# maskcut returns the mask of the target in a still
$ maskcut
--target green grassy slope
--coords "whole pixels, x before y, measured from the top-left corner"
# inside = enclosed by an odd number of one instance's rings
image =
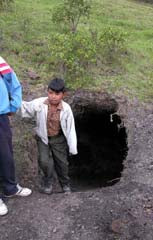
[[[109,92],[125,94],[132,98],[137,97],[142,100],[150,100],[153,96],[153,23],[152,19],[153,9],[153,5],[131,0],[93,0],[93,5],[91,18],[89,24],[91,28],[96,28],[100,30],[105,27],[110,26],[117,29],[121,29],[127,32],[127,56],[121,56],[122,70],[120,70],[120,66],[113,72],[113,66],[107,70],[107,66],[97,69],[97,79],[93,82],[96,89],[104,89]],[[34,81],[33,82],[29,80],[33,87],[37,84],[42,84],[47,81],[52,75],[52,73],[48,71],[47,66],[48,51],[46,47],[48,43],[48,36],[52,34],[56,31],[55,27],[51,20],[51,9],[61,0],[22,0],[24,1],[16,0],[12,10],[0,12],[0,45],[1,55],[7,59],[9,63],[13,66],[22,81],[25,79],[28,81],[27,75],[27,71],[32,70],[36,72],[40,76],[40,80]]]

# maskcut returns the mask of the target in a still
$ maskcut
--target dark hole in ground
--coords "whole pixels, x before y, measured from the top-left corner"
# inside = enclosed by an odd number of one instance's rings
[[[126,157],[128,148],[127,147],[127,138],[126,129],[121,121],[121,117],[116,114],[111,115],[105,111],[98,113],[97,110],[90,110],[84,109],[83,113],[76,115],[75,120],[78,139],[78,155],[70,157],[70,175],[73,191],[83,191],[95,188],[106,187],[114,184],[119,181],[123,170],[123,162]]]

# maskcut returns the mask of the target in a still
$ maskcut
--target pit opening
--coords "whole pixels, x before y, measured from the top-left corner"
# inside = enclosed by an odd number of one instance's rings
[[[125,126],[124,126],[120,116],[115,113],[111,114],[106,109],[99,111],[96,108],[84,107],[80,109],[81,111],[77,109],[75,116],[75,121],[77,133],[78,141],[78,155],[70,157],[70,169],[69,173],[72,187],[74,191],[84,191],[96,188],[106,187],[112,185],[116,183],[120,180],[122,172],[124,167],[123,162],[126,157],[128,149],[127,144],[127,135]]]

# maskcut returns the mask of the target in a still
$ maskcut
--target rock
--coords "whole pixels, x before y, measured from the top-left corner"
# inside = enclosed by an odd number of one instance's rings
[[[119,233],[121,232],[121,230],[123,224],[122,219],[116,219],[115,221],[114,219],[111,225],[111,229],[114,231],[112,232]]]
[[[33,80],[39,79],[40,77],[37,73],[31,70],[30,69],[27,73],[28,77]]]

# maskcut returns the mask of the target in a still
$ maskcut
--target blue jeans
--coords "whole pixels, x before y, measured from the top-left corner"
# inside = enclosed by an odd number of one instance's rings
[[[0,175],[2,179],[3,191],[5,195],[11,195],[16,193],[18,189],[17,188],[17,184],[15,180],[15,168],[13,156],[12,139],[12,134],[8,117],[6,114],[2,114],[1,116],[0,114]]]

